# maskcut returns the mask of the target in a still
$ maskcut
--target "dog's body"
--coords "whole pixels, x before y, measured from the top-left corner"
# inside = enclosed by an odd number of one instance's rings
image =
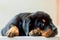
[[[44,35],[43,33],[47,33],[45,32],[49,33],[48,31],[50,28],[50,34],[46,37],[48,37],[52,35],[54,33],[55,34],[54,37],[57,33],[57,29],[52,22],[52,21],[49,15],[45,13],[40,11],[41,12],[32,13],[34,14],[30,13],[24,13],[18,14],[18,15],[13,18],[15,19],[13,19],[8,23],[6,27],[1,30],[3,31],[1,31],[3,36],[7,36],[6,35],[7,32],[10,36],[10,33],[6,31],[8,31],[9,29],[11,33],[13,29],[16,28],[18,32],[19,35],[15,35],[18,36],[33,36],[31,35],[35,36],[37,35],[33,33],[35,33],[35,31],[33,32],[32,30],[37,30],[35,29],[39,28],[39,30],[37,34],[39,35],[36,36],[46,36],[46,34]],[[16,26],[13,28],[11,27]],[[12,25],[14,26],[11,26]],[[10,29],[11,29],[12,30],[10,30]],[[13,32],[13,34],[14,34],[14,33]],[[38,34],[38,33],[39,33],[40,34]]]
[[[5,26],[7,27],[3,28],[1,32],[3,36],[6,36],[6,32],[11,28],[11,25],[14,25],[18,27],[20,32],[22,33],[20,33],[21,35],[19,36],[25,36],[26,35],[23,29],[23,24],[26,17],[32,13],[22,13],[17,15]]]

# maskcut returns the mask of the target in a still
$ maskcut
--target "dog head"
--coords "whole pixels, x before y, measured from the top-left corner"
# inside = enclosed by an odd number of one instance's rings
[[[50,28],[52,33],[50,35],[48,35],[48,38],[49,36],[51,37],[51,36],[55,36],[57,34],[57,29],[53,23],[52,20],[49,15],[46,13],[45,12],[41,12],[41,11],[37,12],[35,14],[29,16],[29,19],[30,19],[30,23],[29,23],[29,34],[30,36],[34,35],[35,36],[37,33],[38,32],[38,37],[40,35],[42,36],[41,34],[42,34],[41,31],[43,31],[44,30],[46,33]],[[39,28],[40,31],[37,31],[37,28]],[[36,31],[33,30],[36,30]],[[34,33],[34,32],[36,32]],[[53,34],[55,34],[53,35]],[[44,32],[43,32],[44,33]],[[49,33],[49,32],[48,32]],[[35,34],[36,33],[36,34]],[[30,34],[31,34],[31,35]]]

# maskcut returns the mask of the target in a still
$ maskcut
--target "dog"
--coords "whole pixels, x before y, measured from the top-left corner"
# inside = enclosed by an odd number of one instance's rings
[[[5,28],[3,28],[1,32],[2,36],[14,37],[17,36],[38,36],[51,37],[55,37],[53,36],[57,35],[58,32],[57,29],[53,23],[52,20],[48,14],[44,12],[40,11],[33,13],[21,13],[17,15],[7,24]]]

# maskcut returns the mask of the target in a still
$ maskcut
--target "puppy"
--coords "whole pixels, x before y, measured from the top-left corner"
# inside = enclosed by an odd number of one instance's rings
[[[2,36],[14,37],[17,36],[38,36],[51,37],[55,36],[57,33],[57,29],[52,22],[52,20],[48,14],[44,12],[39,11],[35,13],[21,13],[17,15],[7,24],[5,28],[3,28],[1,32]],[[54,35],[53,36],[53,34],[54,34]]]
[[[55,37],[53,36],[57,35],[58,31],[57,33],[57,28],[55,26],[52,22],[52,20],[48,14],[40,11],[38,12],[37,12],[33,15],[29,16],[29,17],[31,20],[29,30],[29,35],[32,36],[38,36],[51,37]],[[33,27],[33,25],[34,25],[34,26]]]

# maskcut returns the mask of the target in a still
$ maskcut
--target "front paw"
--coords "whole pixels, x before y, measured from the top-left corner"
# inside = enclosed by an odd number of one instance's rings
[[[38,28],[37,28],[33,30],[32,29],[29,33],[29,36],[40,36],[41,35],[40,31],[42,31]]]
[[[6,32],[6,36],[11,37],[18,36],[19,35],[19,31],[17,27],[16,26],[13,26]]]
[[[8,31],[6,34],[6,36],[10,37],[14,37],[15,33],[11,32],[13,31]]]

